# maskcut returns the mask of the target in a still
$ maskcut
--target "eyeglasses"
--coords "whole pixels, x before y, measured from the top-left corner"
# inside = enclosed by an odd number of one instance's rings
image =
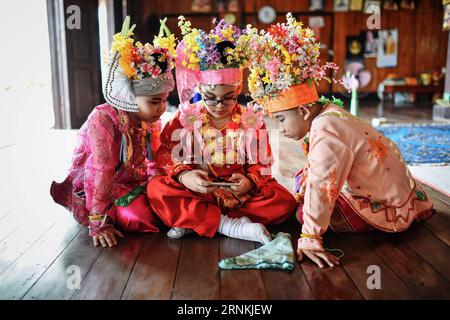
[[[206,105],[211,106],[216,106],[220,103],[227,106],[233,105],[237,101],[237,97],[232,98],[220,99],[204,99],[202,96],[202,98]]]

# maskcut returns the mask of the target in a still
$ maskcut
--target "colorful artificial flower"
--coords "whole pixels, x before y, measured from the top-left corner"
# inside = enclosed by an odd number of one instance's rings
[[[165,24],[167,18],[160,20],[161,24],[159,35],[154,38],[153,45],[148,43],[144,45],[140,42],[136,42],[132,37],[135,25],[130,26],[130,18],[128,15],[124,21],[122,31],[114,36],[114,40],[111,49],[112,54],[119,53],[119,63],[125,75],[129,78],[135,80],[152,77],[156,79],[162,72],[161,65],[164,65],[166,70],[172,69],[175,63],[175,59],[176,53],[175,49],[176,45],[176,40],[174,36],[170,31]]]
[[[261,102],[277,96],[283,90],[298,84],[307,83],[312,85],[313,82],[317,83],[323,79],[329,82],[345,84],[340,81],[327,77],[328,71],[337,72],[338,66],[330,61],[320,66],[320,43],[316,41],[314,33],[311,29],[304,27],[302,23],[296,20],[291,13],[287,13],[285,23],[278,23],[269,27],[267,31],[261,30],[259,34],[250,38],[250,47],[257,48],[254,55],[251,60],[249,80],[249,89],[254,99]]]
[[[212,23],[216,26],[208,33],[199,29],[191,27],[191,23],[184,18],[184,16],[179,16],[179,20],[178,25],[183,36],[183,50],[182,65],[193,70],[216,70],[226,68],[242,68],[248,65],[252,48],[249,46],[251,42],[251,36],[257,33],[250,25],[244,30],[230,24],[223,19],[218,22],[215,18]]]
[[[119,63],[120,66],[127,77],[135,79],[136,77],[136,71],[133,65],[133,59],[135,52],[133,44],[134,40],[131,38],[135,25],[130,27],[130,18],[127,16],[124,21],[122,29],[120,33],[115,34],[113,38],[114,40],[112,44],[111,51],[112,53],[117,52],[120,54]]]
[[[192,105],[188,102],[179,105],[180,115],[180,117],[179,117],[181,125],[186,129],[189,130],[194,130],[194,126],[196,122],[198,122],[202,123],[204,119],[201,106],[193,105]]]
[[[247,129],[254,129],[256,130],[261,128],[263,124],[263,119],[262,112],[258,110],[256,110],[255,105],[252,103],[248,103],[247,106],[246,110],[242,113],[241,117],[241,121],[244,128]]]

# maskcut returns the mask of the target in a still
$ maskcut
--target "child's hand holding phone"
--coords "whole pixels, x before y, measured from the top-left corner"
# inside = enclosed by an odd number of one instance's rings
[[[239,173],[234,173],[229,180],[230,181],[236,183],[237,185],[230,186],[231,192],[232,192],[236,195],[242,195],[247,193],[251,191],[254,187],[254,183],[244,175]]]
[[[233,186],[239,186],[239,183],[235,182],[211,182],[211,185],[219,187],[222,187],[229,188]]]
[[[187,188],[195,192],[203,193],[204,194],[213,192],[217,187],[213,185],[209,178],[208,172],[203,170],[197,169],[196,170],[192,170],[181,173],[179,177],[178,176],[178,181],[182,184]]]

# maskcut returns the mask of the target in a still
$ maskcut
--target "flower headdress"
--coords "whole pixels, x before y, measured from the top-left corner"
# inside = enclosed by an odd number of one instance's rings
[[[105,83],[104,96],[108,103],[119,109],[127,111],[135,112],[139,110],[135,100],[135,96],[144,95],[148,96],[171,91],[174,89],[174,82],[171,70],[174,68],[176,52],[175,47],[175,38],[165,24],[167,19],[160,20],[161,26],[159,35],[155,37],[153,44],[136,42],[132,37],[135,25],[130,26],[130,18],[128,15],[124,21],[121,32],[114,35],[114,41],[111,48],[112,57]]]
[[[315,85],[324,79],[331,83],[343,83],[334,79],[326,77],[327,70],[337,71],[339,67],[334,63],[328,62],[320,66],[320,43],[316,41],[313,30],[305,27],[293,17],[291,13],[286,14],[287,22],[274,24],[266,31],[262,30],[258,37],[253,37],[251,41],[257,41],[252,45],[258,54],[250,65],[249,88],[252,97],[262,105],[270,112],[282,111],[302,105],[309,104],[319,100]]]
[[[242,69],[248,66],[251,54],[250,39],[255,32],[253,28],[249,25],[243,30],[226,22],[224,19],[217,23],[216,19],[213,20],[215,27],[208,33],[203,30],[191,27],[191,23],[180,15],[178,24],[181,30],[183,37],[177,48],[177,85],[181,102],[188,101],[192,98],[194,89],[199,83],[212,85],[223,84],[237,84],[242,82]]]
[[[227,68],[242,68],[248,65],[248,52],[249,37],[246,30],[242,30],[239,28],[230,24],[223,19],[219,22],[215,19],[213,20],[214,28],[208,33],[200,29],[195,28],[191,28],[191,23],[180,15],[178,24],[182,32],[184,46],[183,50],[182,65],[190,69],[203,71],[208,70],[215,70]]]

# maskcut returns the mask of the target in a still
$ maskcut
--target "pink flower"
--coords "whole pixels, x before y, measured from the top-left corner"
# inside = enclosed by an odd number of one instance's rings
[[[248,102],[246,111],[241,115],[241,121],[245,129],[260,129],[263,124],[263,120],[261,111],[256,110],[255,107],[254,103],[249,103]]]
[[[151,64],[146,62],[147,63],[142,63],[141,66],[142,71],[145,73],[147,73],[148,71],[148,73],[152,70],[152,66]]]
[[[188,101],[183,103],[179,105],[180,115],[180,122],[185,129],[192,130],[194,129],[195,122],[202,122],[203,120],[203,116],[201,110],[201,106],[191,105]]]
[[[158,66],[154,68],[151,73],[152,77],[155,78],[161,74],[161,70]]]
[[[271,81],[275,81],[278,76],[278,67],[281,63],[281,62],[277,57],[273,57],[272,60],[268,61],[265,66],[270,75],[270,79]]]

